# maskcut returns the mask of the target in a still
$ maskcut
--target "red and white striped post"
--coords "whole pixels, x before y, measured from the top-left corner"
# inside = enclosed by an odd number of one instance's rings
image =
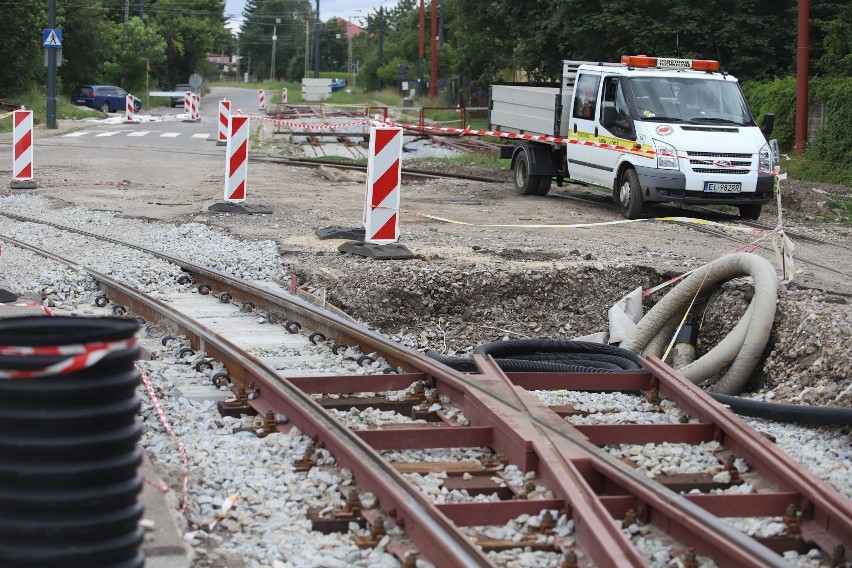
[[[230,101],[224,99],[219,102],[219,113],[218,134],[217,145],[227,145],[229,124],[230,120]]]
[[[259,110],[266,110],[266,105],[265,90],[261,89],[259,91],[258,89]]]
[[[200,121],[200,96],[196,93],[192,93],[192,107],[191,120],[195,122]]]
[[[13,157],[12,178],[10,186],[13,189],[33,189],[38,187],[34,179],[33,174],[33,111],[22,109],[13,111]]]
[[[124,123],[139,123],[139,121],[135,119],[134,115],[135,109],[135,98],[132,94],[128,93],[126,97],[126,115]]]
[[[193,95],[191,91],[186,91],[184,98],[184,113],[191,114],[192,99],[192,95]]]
[[[230,116],[230,125],[226,151],[226,175],[224,189],[224,200],[234,203],[245,201],[248,159],[248,147],[249,117],[241,115]]]
[[[367,185],[367,195],[365,207],[365,242],[380,244],[397,242],[399,238],[399,218],[401,175],[401,165],[403,141],[402,128],[396,127],[371,127],[368,160]]]

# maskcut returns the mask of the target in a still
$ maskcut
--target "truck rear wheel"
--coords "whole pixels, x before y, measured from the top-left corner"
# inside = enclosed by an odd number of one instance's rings
[[[762,209],[762,204],[745,204],[738,206],[741,217],[751,220],[757,220],[760,216]]]
[[[513,174],[513,183],[515,191],[520,195],[545,195],[549,190],[551,178],[548,176],[530,175],[528,156],[526,151],[520,151],[516,157]],[[542,188],[544,179],[547,180],[546,186]]]
[[[627,219],[635,219],[639,218],[643,207],[643,200],[638,175],[634,169],[628,168],[622,174],[619,181],[618,197],[622,215]]]
[[[552,182],[552,176],[541,175],[543,176],[532,176],[534,177],[538,177],[539,179],[537,195],[542,196],[546,196],[550,189]]]

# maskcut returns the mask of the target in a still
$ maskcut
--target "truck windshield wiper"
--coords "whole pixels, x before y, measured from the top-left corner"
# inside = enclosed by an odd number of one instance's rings
[[[642,118],[646,121],[667,122],[684,122],[684,119],[675,117],[659,116],[648,116]]]
[[[731,124],[739,126],[744,126],[743,124],[738,122],[726,119],[714,117],[694,117],[689,119],[690,122],[707,122],[721,124]]]

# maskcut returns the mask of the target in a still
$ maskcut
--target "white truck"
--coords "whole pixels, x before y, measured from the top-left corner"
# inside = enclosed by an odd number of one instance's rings
[[[623,56],[620,63],[564,61],[560,88],[492,85],[489,107],[489,130],[521,134],[521,142],[501,148],[501,158],[510,158],[515,190],[520,194],[546,196],[554,179],[559,187],[567,179],[610,189],[625,218],[638,218],[647,202],[675,202],[695,204],[721,204],[737,206],[743,218],[758,219],[763,204],[773,199],[773,167],[777,159],[777,145],[768,143],[775,117],[768,113],[758,128],[735,77],[720,71],[718,61],[648,57],[643,56]]]

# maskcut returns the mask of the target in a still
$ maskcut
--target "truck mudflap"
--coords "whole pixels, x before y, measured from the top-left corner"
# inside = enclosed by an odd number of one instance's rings
[[[758,174],[755,192],[729,193],[714,193],[697,190],[686,190],[686,177],[681,171],[635,166],[645,202],[676,202],[696,204],[724,204],[728,205],[751,204],[763,204],[768,202],[772,199],[774,190],[774,182],[772,174]]]

